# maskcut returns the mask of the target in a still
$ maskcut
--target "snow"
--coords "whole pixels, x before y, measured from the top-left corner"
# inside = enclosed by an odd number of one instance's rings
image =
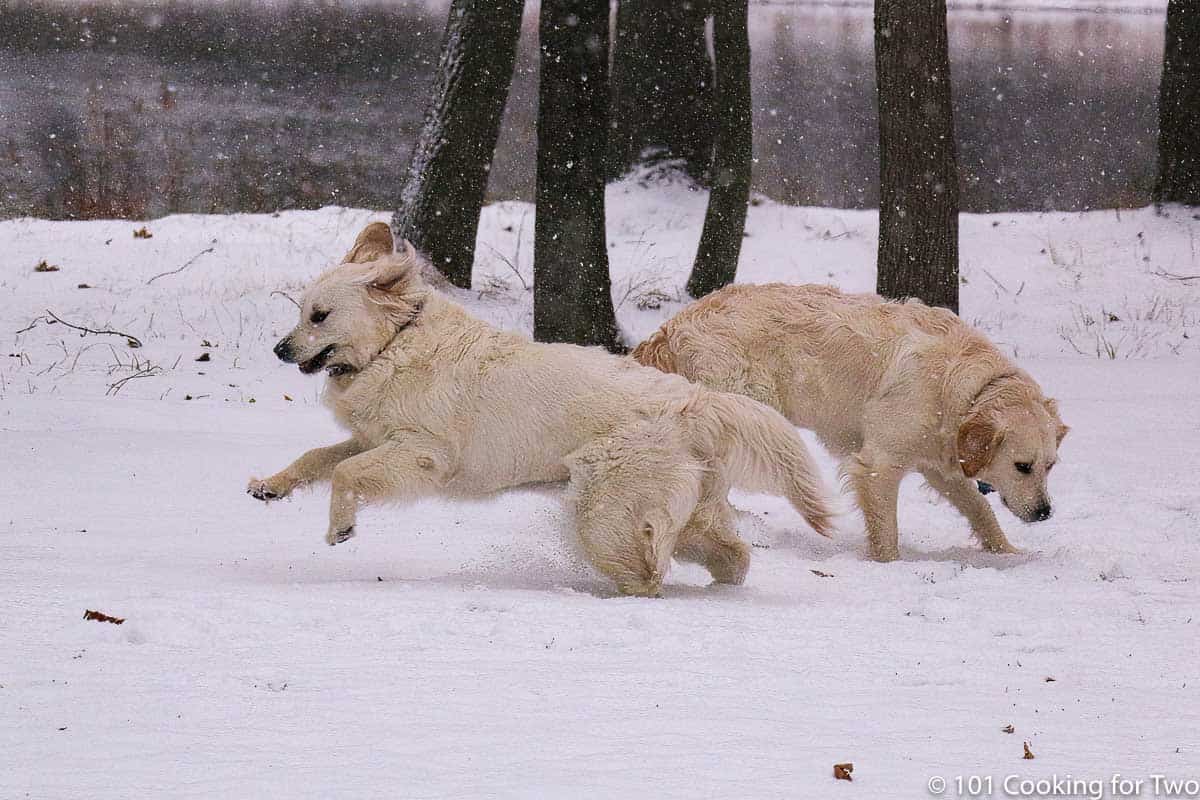
[[[1197,673],[1200,407],[1200,282],[1172,279],[1200,273],[1200,223],[1185,209],[963,217],[963,312],[1040,378],[1072,427],[1052,482],[1057,516],[1032,527],[999,510],[1002,525],[1027,554],[1013,558],[980,553],[956,514],[913,480],[901,497],[902,562],[868,562],[860,518],[847,513],[834,540],[820,540],[778,499],[737,495],[742,535],[758,545],[745,587],[710,587],[698,567],[677,566],[660,601],[620,598],[579,559],[557,489],[520,490],[477,503],[435,501],[365,511],[353,542],[331,549],[322,542],[328,493],[320,489],[265,506],[243,495],[244,483],[339,435],[318,399],[319,382],[275,361],[269,348],[295,321],[288,295],[347,250],[355,233],[378,213],[334,208],[258,216],[175,216],[147,223],[152,239],[131,236],[143,223],[0,221],[0,453],[0,797],[628,797],[929,797],[928,779],[990,775],[998,797],[1004,777],[1200,777],[1200,677]],[[705,196],[679,185],[644,187],[636,179],[610,188],[609,227],[617,316],[632,341],[675,311],[698,236]],[[852,290],[873,285],[875,214],[762,204],[751,207],[740,280],[830,281]],[[485,209],[471,308],[501,325],[529,330],[533,215],[527,204],[503,203]],[[72,323],[138,336],[143,347],[38,322],[49,311]],[[85,608],[128,618],[121,627],[82,619]],[[833,780],[833,763],[855,762],[854,783]],[[61,270],[34,273],[41,259]]]

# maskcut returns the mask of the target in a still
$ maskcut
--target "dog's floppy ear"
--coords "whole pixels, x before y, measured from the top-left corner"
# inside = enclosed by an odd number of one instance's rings
[[[1069,426],[1063,423],[1059,414],[1057,403],[1054,399],[1046,399],[1044,402],[1045,408],[1050,415],[1056,427],[1056,446],[1059,445],[1070,430]]]
[[[366,263],[394,253],[394,240],[389,226],[382,222],[374,222],[365,227],[359,234],[352,248],[344,258],[342,263]]]
[[[421,266],[420,258],[412,244],[408,240],[403,240],[404,254],[395,254],[382,258],[366,277],[367,288],[391,294],[399,294],[419,278]],[[390,231],[388,233],[390,242]]]
[[[407,284],[409,279],[418,268],[418,263],[414,260],[406,257],[392,256],[381,260],[366,277],[367,288],[386,293],[399,293]]]
[[[991,461],[1003,438],[1003,434],[988,417],[980,413],[975,413],[966,418],[958,430],[957,439],[957,456],[966,477],[973,477]]]

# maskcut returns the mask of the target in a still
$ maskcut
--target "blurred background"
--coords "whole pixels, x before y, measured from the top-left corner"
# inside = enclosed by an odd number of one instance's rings
[[[143,218],[178,212],[257,212],[333,205],[393,209],[421,123],[446,18],[447,2],[87,2],[0,0],[0,217]],[[1155,173],[1158,87],[1161,75],[1165,0],[1015,0],[950,4],[949,35],[964,211],[1069,210],[1149,204]],[[871,2],[751,1],[750,16],[754,118],[754,189],[784,203],[868,209],[878,205],[877,130]],[[537,3],[527,9],[517,66],[488,188],[488,199],[533,199],[537,85]]]

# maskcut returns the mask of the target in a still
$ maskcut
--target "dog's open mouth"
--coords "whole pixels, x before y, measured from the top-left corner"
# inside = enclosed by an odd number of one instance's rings
[[[312,358],[298,364],[300,371],[305,374],[310,374],[319,370],[324,366],[335,349],[336,345],[329,345]]]

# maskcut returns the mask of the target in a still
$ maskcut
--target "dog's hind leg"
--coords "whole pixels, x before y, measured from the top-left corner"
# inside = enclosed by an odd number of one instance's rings
[[[698,502],[702,467],[663,442],[664,436],[647,424],[627,432],[613,434],[579,449],[568,459],[578,532],[588,557],[599,570],[614,581],[622,594],[658,597],[681,531]]]
[[[390,441],[342,461],[333,469],[329,526],[326,538],[327,544],[334,545],[345,541],[354,535],[354,526],[359,505],[369,501],[386,499],[397,501],[413,500],[436,492],[443,484],[450,470],[447,449],[431,438],[412,437],[399,441]]]
[[[706,481],[700,502],[681,533],[675,553],[675,558],[700,564],[706,568],[717,583],[742,584],[750,566],[750,547],[737,535],[732,509],[727,500],[727,486],[716,481]]]

